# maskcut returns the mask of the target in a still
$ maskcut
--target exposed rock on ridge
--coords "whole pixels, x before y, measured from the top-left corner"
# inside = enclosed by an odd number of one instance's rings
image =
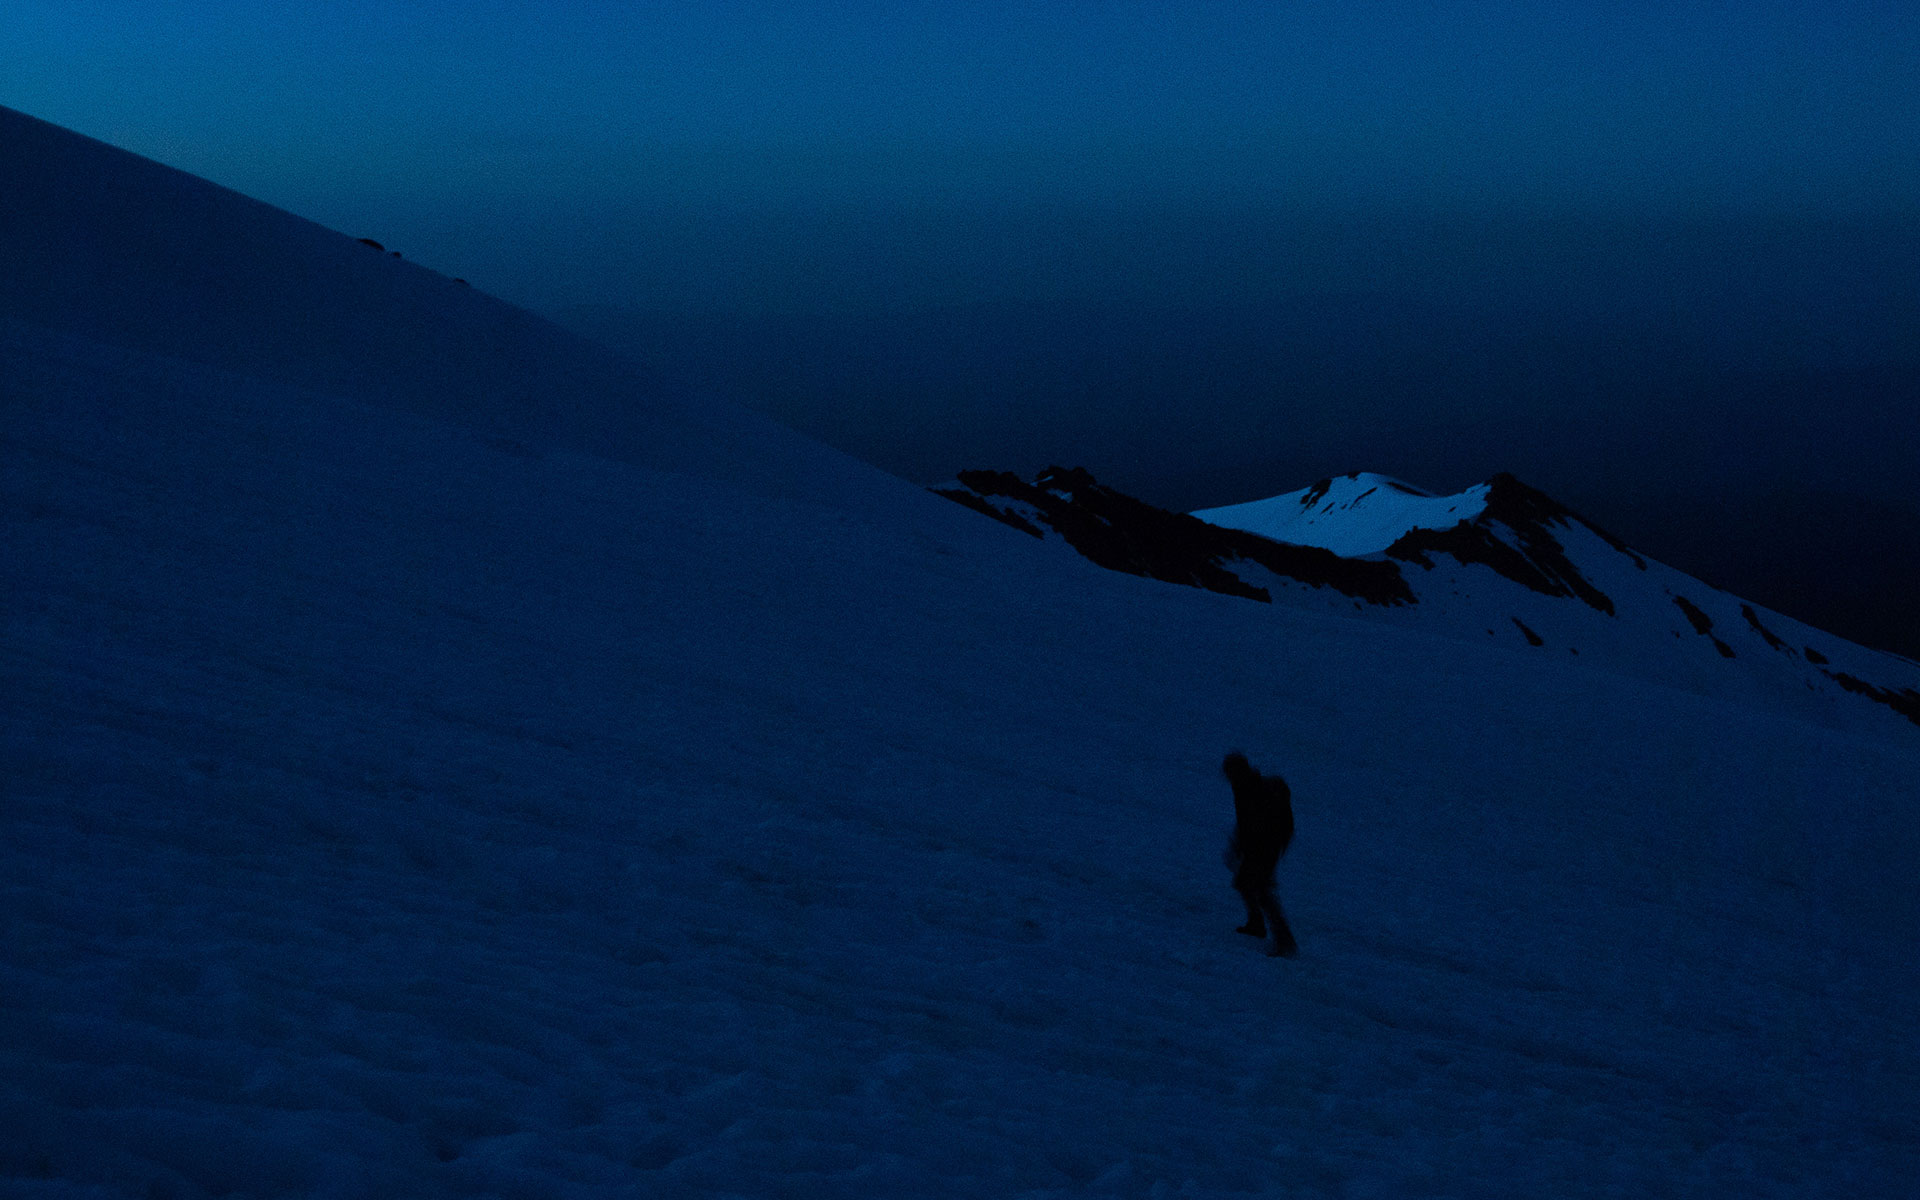
[[[1272,599],[1269,590],[1246,582],[1233,568],[1237,562],[1252,562],[1278,575],[1377,605],[1413,604],[1416,597],[1395,563],[1380,560],[1344,558],[1319,547],[1288,545],[1242,531],[1212,526],[1190,515],[1163,510],[1098,483],[1085,469],[1050,467],[1029,484],[1008,472],[977,470],[960,472],[957,486],[931,490],[1039,538],[1050,528],[1088,559],[1110,569],[1267,602]]]
[[[1446,552],[1462,563],[1479,563],[1532,590],[1548,596],[1573,596],[1606,615],[1615,615],[1614,602],[1582,574],[1549,528],[1578,521],[1645,570],[1645,560],[1616,539],[1506,472],[1489,479],[1486,505],[1480,516],[1444,530],[1412,529],[1386,550],[1388,556],[1432,568],[1429,552]],[[1500,530],[1511,532],[1518,545],[1500,536]]]
[[[1052,467],[1027,482],[1008,472],[961,472],[956,484],[931,490],[1044,541],[1056,535],[1077,553],[1109,569],[1266,602],[1321,605],[1455,637],[1485,637],[1540,653],[1562,653],[1691,689],[1759,697],[1817,716],[1871,700],[1920,727],[1920,664],[1845,643],[1828,645],[1836,659],[1808,644],[1822,633],[1774,613],[1765,618],[1750,604],[1643,556],[1543,493],[1504,473],[1454,496],[1436,497],[1382,476],[1352,475],[1322,480],[1305,490],[1195,516],[1160,509],[1097,482],[1086,470]]]

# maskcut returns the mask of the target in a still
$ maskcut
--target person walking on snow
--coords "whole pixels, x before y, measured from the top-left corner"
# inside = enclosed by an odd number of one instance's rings
[[[1233,873],[1232,885],[1246,904],[1247,920],[1237,932],[1264,938],[1271,928],[1270,956],[1294,957],[1298,947],[1275,892],[1274,872],[1295,833],[1288,785],[1280,775],[1263,775],[1251,765],[1244,754],[1236,750],[1225,755],[1221,768],[1232,789],[1236,820],[1224,860]]]

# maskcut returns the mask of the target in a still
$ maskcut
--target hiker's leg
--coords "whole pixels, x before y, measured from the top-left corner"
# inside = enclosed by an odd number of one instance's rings
[[[1264,937],[1267,931],[1256,890],[1236,885],[1236,889],[1239,893],[1246,908],[1247,918],[1246,923],[1237,928],[1237,932],[1257,937]]]
[[[1260,898],[1260,906],[1265,912],[1265,917],[1272,930],[1273,940],[1269,955],[1291,957],[1297,953],[1298,946],[1277,896],[1270,888]]]

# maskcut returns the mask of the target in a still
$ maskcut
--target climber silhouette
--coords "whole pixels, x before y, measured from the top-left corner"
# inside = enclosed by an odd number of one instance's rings
[[[1293,837],[1294,825],[1289,786],[1279,775],[1264,775],[1254,768],[1242,752],[1235,750],[1225,755],[1221,768],[1232,789],[1236,821],[1224,858],[1232,873],[1232,885],[1246,903],[1247,921],[1237,931],[1255,937],[1273,936],[1268,955],[1291,957],[1299,950],[1275,891],[1275,869]]]

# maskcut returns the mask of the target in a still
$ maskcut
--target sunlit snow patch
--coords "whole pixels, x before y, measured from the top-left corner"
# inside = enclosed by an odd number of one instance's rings
[[[1437,496],[1384,475],[1362,472],[1323,480],[1306,489],[1251,502],[1195,511],[1192,515],[1212,525],[1245,531],[1290,544],[1322,547],[1346,558],[1380,553],[1414,529],[1444,530],[1478,517],[1485,509],[1489,488],[1484,483],[1450,496]]]

